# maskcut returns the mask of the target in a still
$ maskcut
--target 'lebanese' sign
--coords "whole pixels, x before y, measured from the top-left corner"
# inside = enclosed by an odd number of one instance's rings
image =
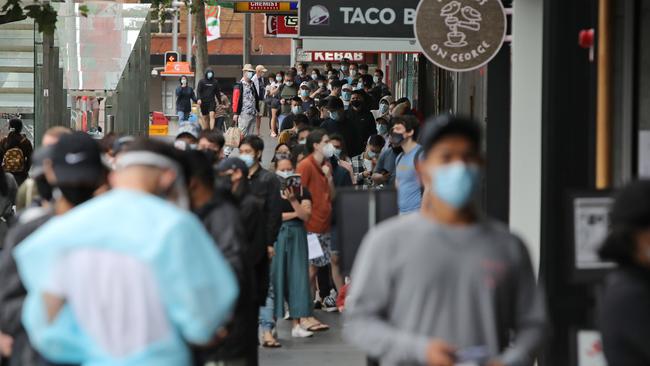
[[[282,2],[272,1],[251,1],[249,2],[240,2],[234,3],[235,6],[234,11],[240,13],[297,13],[298,7],[298,2],[292,2],[286,1]]]
[[[354,62],[365,62],[365,54],[362,52],[312,52],[312,62],[334,62],[341,61],[346,58]]]
[[[301,0],[300,7],[300,36],[305,37],[365,38],[385,38],[414,39],[413,26],[415,22],[416,9],[419,0],[403,0],[399,1],[389,0],[358,1],[342,0]]]
[[[501,47],[505,38],[507,25],[506,17],[501,0],[422,0],[417,9],[417,14],[415,24],[415,34],[424,53],[429,60],[441,68],[453,71],[469,71],[480,67],[488,63],[497,53]]]
[[[298,27],[299,21],[297,16],[273,15],[266,15],[266,26],[265,35],[270,36],[274,36],[280,38],[290,38],[297,37],[298,33]]]

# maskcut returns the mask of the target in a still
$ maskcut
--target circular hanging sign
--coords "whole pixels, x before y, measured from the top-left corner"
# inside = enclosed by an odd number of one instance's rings
[[[415,35],[426,57],[434,64],[444,69],[452,71],[468,71],[476,69],[488,63],[497,53],[501,47],[505,38],[507,25],[505,12],[501,0],[422,0],[417,9],[415,25]]]

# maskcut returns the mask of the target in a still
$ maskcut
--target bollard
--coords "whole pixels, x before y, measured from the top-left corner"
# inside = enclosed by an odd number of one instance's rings
[[[114,132],[115,128],[115,116],[113,115],[106,115],[106,119],[105,123],[104,134],[106,135]]]

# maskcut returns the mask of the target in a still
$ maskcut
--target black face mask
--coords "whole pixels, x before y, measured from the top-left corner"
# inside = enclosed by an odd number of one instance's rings
[[[355,100],[350,103],[354,108],[358,109],[362,107],[362,101],[359,100]]]
[[[39,195],[43,200],[50,201],[52,200],[52,193],[53,189],[51,185],[46,180],[45,176],[41,176],[39,177],[34,179],[38,192]]]
[[[404,140],[405,139],[403,134],[393,132],[393,133],[390,134],[389,141],[391,145],[395,146],[399,146]]]
[[[211,166],[215,166],[219,161],[219,152],[209,149],[207,149],[202,151],[203,153],[207,158]]]
[[[61,192],[64,198],[73,205],[76,206],[88,201],[94,197],[94,193],[97,188],[83,187],[57,187]]]
[[[231,193],[232,189],[232,183],[230,174],[225,176],[217,176],[215,180],[215,188],[218,192],[225,193]]]

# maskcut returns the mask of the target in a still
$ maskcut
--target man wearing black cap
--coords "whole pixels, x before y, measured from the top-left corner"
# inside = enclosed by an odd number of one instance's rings
[[[240,288],[240,295],[236,305],[233,318],[227,326],[227,335],[214,345],[207,347],[199,347],[194,350],[195,364],[203,366],[210,363],[219,362],[250,366],[258,365],[257,338],[257,323],[259,305],[253,292],[253,264],[248,255],[249,247],[245,240],[246,234],[236,203],[230,191],[217,190],[214,186],[215,176],[210,159],[212,157],[204,152],[191,151],[186,154],[191,167],[191,178],[188,185],[194,212],[198,216],[233,269],[237,277]]]
[[[428,123],[422,135],[423,157],[417,166],[425,187],[423,203],[419,213],[394,218],[378,225],[367,235],[362,244],[351,276],[354,282],[346,303],[347,323],[346,338],[386,365],[425,365],[448,366],[463,364],[495,366],[510,365],[532,365],[543,340],[547,321],[542,291],[537,286],[528,252],[522,242],[503,225],[487,218],[476,209],[475,199],[478,188],[482,161],[480,127],[473,121],[443,116]]]
[[[63,215],[76,206],[92,198],[95,190],[106,181],[106,171],[101,162],[99,146],[91,137],[83,133],[68,134],[60,135],[60,141],[56,145],[44,147],[34,153],[33,172],[43,199],[52,199],[51,187],[55,186],[61,192],[53,203],[55,208],[30,208],[19,216],[17,225],[10,230],[5,241],[5,248],[0,259],[0,275],[3,281],[0,291],[0,331],[11,336],[14,340],[12,356],[9,365],[31,365],[40,363],[40,358],[30,344],[20,320],[23,303],[27,294],[20,277],[12,254],[15,247],[55,215]],[[41,177],[46,180],[44,184],[40,182]]]

